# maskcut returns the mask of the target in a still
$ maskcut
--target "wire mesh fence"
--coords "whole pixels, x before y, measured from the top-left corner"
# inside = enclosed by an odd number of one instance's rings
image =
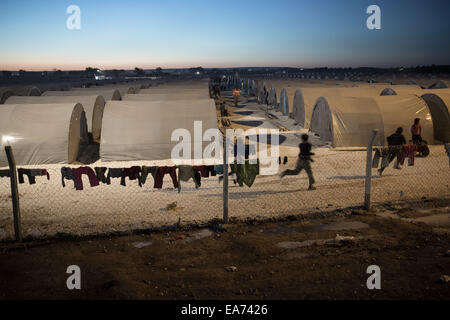
[[[193,181],[181,182],[181,191],[175,188],[170,175],[164,175],[162,189],[154,189],[154,179],[150,174],[146,182],[140,186],[138,180],[124,179],[125,187],[121,183],[122,178],[111,178],[110,184],[101,183],[93,187],[87,175],[82,175],[83,190],[77,190],[73,180],[65,180],[65,188],[62,184],[61,167],[77,168],[81,166],[48,165],[19,167],[21,169],[46,169],[49,175],[36,176],[33,185],[25,174],[19,189],[22,230],[24,237],[42,237],[64,235],[89,235],[157,228],[180,225],[199,225],[222,219],[223,209],[223,183],[219,179],[219,175],[201,179],[201,187],[197,188]],[[251,187],[239,185],[239,176],[229,176],[228,198],[230,219],[266,219],[317,212],[321,212],[362,205],[364,201],[364,194],[366,151],[334,151],[327,148],[316,148],[312,167],[316,189],[308,191],[308,179],[305,171],[296,176],[287,176],[281,179],[279,175],[257,176]],[[372,203],[393,202],[414,199],[450,197],[450,173],[449,160],[443,146],[430,146],[430,156],[423,158],[416,158],[413,166],[408,165],[407,160],[401,169],[394,169],[392,163],[380,176],[376,168],[372,168]],[[4,177],[0,179],[0,239],[10,239],[14,236],[10,178]],[[292,153],[281,153],[281,158],[287,157],[287,163],[281,163],[278,172],[295,167],[297,156]],[[112,168],[151,165],[143,162],[114,164],[102,163],[102,167]],[[87,166],[94,171],[95,165]]]
[[[50,177],[49,181],[46,176],[37,176],[35,184],[30,184],[26,175],[23,183],[19,184],[20,206],[22,227],[24,236],[51,236],[67,234],[74,235],[84,235],[99,234],[165,227],[181,224],[196,224],[221,218],[221,198],[222,190],[216,179],[208,178],[202,178],[201,187],[197,189],[193,181],[181,182],[181,192],[176,188],[169,174],[164,175],[162,189],[154,188],[154,179],[150,173],[145,183],[140,186],[138,180],[124,179],[125,186],[121,184],[122,178],[110,178],[110,184],[100,182],[97,186],[92,186],[89,177],[85,174],[81,175],[82,190],[76,190],[74,180],[65,179],[65,188],[62,184],[61,168],[79,168],[80,166],[46,165],[48,166],[27,166],[28,169],[46,169]],[[0,227],[2,239],[14,237],[10,179],[1,178],[0,183]],[[128,168],[134,166],[152,165],[143,163],[121,163],[120,167]],[[101,167],[120,168],[106,163],[102,163]],[[91,168],[95,173],[95,165],[82,167]]]
[[[87,174],[81,176],[83,190],[76,190],[73,180],[65,180],[65,188],[62,183],[62,167],[80,168],[72,165],[47,165],[43,166],[19,166],[19,169],[44,169],[48,172],[50,179],[45,175],[37,176],[35,184],[30,184],[27,175],[19,186],[21,221],[24,236],[41,237],[64,235],[94,235],[184,225],[200,225],[223,219],[224,184],[219,175],[201,178],[201,186],[197,188],[193,181],[181,182],[181,192],[175,187],[170,175],[164,175],[162,188],[154,188],[154,180],[151,174],[144,183],[118,176],[107,183],[92,186]],[[227,201],[229,218],[242,220],[279,218],[288,215],[314,214],[338,209],[363,205],[365,196],[366,162],[367,151],[363,148],[355,149],[334,149],[328,144],[322,142],[312,133],[308,133],[315,153],[311,166],[315,182],[316,190],[308,190],[308,177],[304,171],[294,176],[279,177],[282,171],[295,168],[298,157],[300,136],[308,131],[296,128],[287,130],[271,116],[267,106],[258,104],[247,97],[242,97],[238,106],[234,105],[232,96],[225,93],[216,101],[219,129],[236,128],[250,129],[256,122],[259,127],[279,130],[279,158],[278,169],[275,174],[257,176],[251,187],[239,184],[243,178],[235,175],[229,176]],[[430,146],[430,154],[426,157],[415,157],[414,164],[407,158],[399,170],[391,163],[380,176],[378,168],[372,168],[371,199],[372,204],[418,199],[450,197],[450,175],[449,156],[442,145]],[[10,178],[0,176],[0,240],[14,238],[11,187]],[[94,172],[96,167],[115,169],[158,165],[153,162],[143,161],[139,162],[102,162],[87,166]]]

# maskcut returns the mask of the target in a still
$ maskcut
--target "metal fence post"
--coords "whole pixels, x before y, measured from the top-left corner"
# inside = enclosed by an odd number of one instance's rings
[[[17,174],[15,161],[11,146],[5,146],[5,150],[7,157],[9,166],[11,186],[12,199],[13,209],[14,225],[15,235],[16,241],[22,242],[22,232],[20,212],[18,187]]]
[[[372,169],[372,148],[375,137],[378,131],[379,130],[373,130],[371,134],[367,148],[366,168],[365,189],[365,193],[364,206],[366,210],[369,210],[370,208],[371,185]]]
[[[228,147],[226,135],[223,135],[223,163],[224,161],[223,168],[223,223],[227,223],[228,221],[228,172],[227,145]]]

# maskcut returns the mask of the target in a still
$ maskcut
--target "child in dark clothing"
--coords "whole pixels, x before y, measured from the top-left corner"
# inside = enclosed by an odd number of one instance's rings
[[[313,162],[311,156],[315,154],[311,152],[312,145],[308,141],[308,134],[303,134],[301,138],[303,142],[299,144],[300,151],[296,167],[294,170],[287,170],[283,171],[280,175],[280,179],[287,175],[298,175],[304,168],[308,176],[309,182],[309,186],[308,190],[313,190],[317,189],[313,185],[315,182],[311,167],[310,162]]]

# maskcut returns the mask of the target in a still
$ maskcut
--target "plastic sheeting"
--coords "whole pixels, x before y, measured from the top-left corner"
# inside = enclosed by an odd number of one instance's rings
[[[171,159],[172,148],[179,143],[170,141],[174,129],[187,129],[191,135],[192,149],[194,144],[194,121],[202,121],[202,134],[208,129],[217,129],[216,107],[213,100],[209,100],[163,101],[140,102],[136,101],[111,101],[106,104],[103,120],[102,135],[100,147],[100,156],[103,161],[130,160],[162,160]],[[203,142],[203,150],[209,142]],[[194,153],[191,148],[191,156]]]
[[[195,94],[204,94],[208,96],[209,92],[208,88],[192,88],[186,89],[188,88],[174,87],[164,86],[161,86],[157,87],[153,87],[146,89],[141,89],[138,94],[184,94],[188,93]]]
[[[196,100],[209,99],[208,93],[189,93],[169,94],[167,93],[143,94],[128,94],[124,96],[122,100],[127,101],[168,101],[177,100],[181,101],[186,100]]]
[[[1,87],[0,90],[0,104],[4,103],[8,97],[15,95],[22,96],[40,96],[41,92],[39,88],[32,86],[23,86],[25,87],[17,86],[12,86],[10,87]]]
[[[365,86],[363,87],[352,87],[348,88],[340,87],[307,88],[299,88],[300,92],[296,92],[293,104],[293,113],[296,118],[294,118],[299,124],[306,128],[310,127],[310,121],[313,109],[318,98],[322,96],[327,97],[337,96],[360,97],[372,97],[379,96],[382,90],[379,86]]]
[[[272,86],[269,92],[268,99],[268,104],[272,106],[277,106],[278,102],[278,98],[277,100],[278,94],[277,96],[276,88],[273,86]]]
[[[116,89],[112,89],[88,88],[83,89],[76,89],[68,91],[47,91],[42,94],[42,96],[79,96],[96,95],[100,95],[107,101],[118,101],[122,99],[120,92]]]
[[[315,105],[313,109],[310,128],[311,131],[319,135],[320,139],[324,141],[330,141],[333,147],[353,147],[366,146],[368,142],[373,129],[377,129],[378,133],[375,140],[375,145],[382,145],[384,140],[384,130],[383,119],[377,104],[372,98],[362,97],[349,97],[335,96],[333,97],[320,97]]]
[[[14,95],[14,94],[13,90],[7,87],[3,87],[1,88],[0,89],[0,104],[3,104],[10,96]]]
[[[15,104],[5,105],[0,107],[0,131],[2,151],[7,144],[12,147],[15,159],[17,165],[31,165],[65,163],[71,163],[77,160],[78,155],[81,144],[87,143],[87,128],[85,114],[82,105],[77,103],[69,103],[67,104],[41,104],[37,109],[36,105],[22,104]],[[8,164],[5,152],[0,152],[0,167],[6,167]]]
[[[286,88],[283,88],[281,91],[279,108],[283,115],[285,116],[289,116],[289,99]]]
[[[419,86],[415,85],[393,85],[395,86],[391,86],[387,87],[380,92],[380,96],[391,95],[398,95],[415,94],[419,93],[424,90]]]
[[[450,93],[427,93],[421,96],[421,97],[425,102],[430,110],[433,121],[433,129],[435,142],[438,141],[444,143],[450,142]],[[432,90],[434,91],[443,90],[443,89]]]
[[[322,140],[331,141],[334,147],[349,147],[366,146],[372,130],[377,128],[378,132],[375,140],[374,145],[387,145],[386,137],[395,132],[398,127],[402,127],[404,136],[408,140],[412,139],[410,129],[415,118],[421,118],[422,134],[422,138],[430,144],[434,144],[433,131],[433,121],[428,107],[424,100],[414,95],[406,95],[404,96],[362,97],[344,97],[340,96],[328,97],[320,97],[315,105],[312,115],[311,122],[310,131],[318,134]]]
[[[410,140],[412,136],[410,130],[415,118],[421,118],[422,138],[430,144],[434,144],[433,131],[433,121],[428,107],[424,100],[414,95],[397,95],[395,96],[372,97],[379,107],[382,118],[383,118],[384,130],[386,137],[394,133],[398,127],[403,127],[403,134],[407,140]],[[386,138],[383,143],[386,144]]]
[[[56,104],[79,103],[83,106],[86,116],[88,131],[92,133],[95,140],[100,138],[101,125],[103,112],[105,105],[105,99],[101,96],[94,95],[92,96],[44,96],[36,97],[14,96],[9,97],[4,104],[35,104],[39,105],[44,104]]]

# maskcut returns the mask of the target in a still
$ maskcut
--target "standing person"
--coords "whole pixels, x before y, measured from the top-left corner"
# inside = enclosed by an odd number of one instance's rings
[[[220,89],[219,85],[215,85],[214,88],[214,94],[216,98],[220,97]]]
[[[233,91],[234,101],[235,106],[239,105],[238,104],[240,94],[240,90],[237,86]]]
[[[422,139],[421,135],[422,131],[420,123],[420,118],[416,118],[414,119],[414,123],[411,127],[411,131],[413,143],[418,144],[422,143]]]
[[[299,144],[300,152],[298,156],[298,159],[295,170],[287,170],[283,171],[280,175],[280,179],[287,175],[298,175],[304,168],[308,176],[309,182],[309,186],[308,190],[313,190],[317,189],[313,186],[315,182],[312,171],[310,163],[314,160],[310,157],[315,154],[311,152],[312,146],[308,141],[309,136],[306,134],[301,135],[302,143]]]
[[[394,165],[394,169],[401,169],[399,166],[401,155],[401,147],[406,144],[406,140],[403,134],[403,128],[399,127],[396,132],[391,135],[387,138],[388,146],[387,153],[383,157],[381,167],[378,171],[381,176],[386,167],[392,162],[395,157],[396,161]]]

